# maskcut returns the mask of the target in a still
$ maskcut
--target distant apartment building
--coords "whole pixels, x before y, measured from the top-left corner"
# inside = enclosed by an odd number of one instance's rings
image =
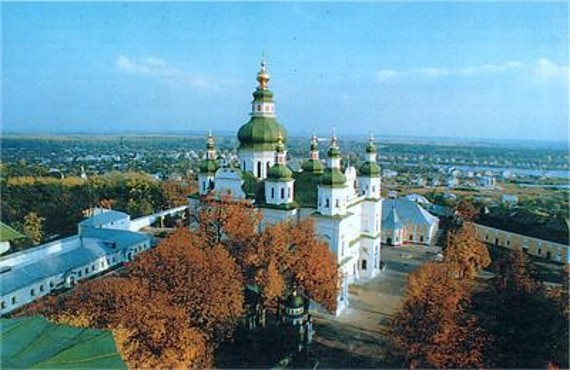
[[[569,252],[570,246],[563,244],[524,235],[487,226],[479,224],[475,224],[476,228],[476,234],[478,239],[486,243],[501,247],[510,248],[520,248],[531,255],[549,260],[567,264],[570,264],[570,254]]]

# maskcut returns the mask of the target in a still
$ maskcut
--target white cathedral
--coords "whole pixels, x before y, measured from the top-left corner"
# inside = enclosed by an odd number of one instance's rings
[[[377,275],[381,267],[381,229],[382,209],[380,168],[376,162],[376,149],[372,137],[366,148],[366,159],[358,169],[352,166],[341,167],[341,152],[334,134],[331,140],[327,155],[326,165],[320,160],[316,136],[312,137],[308,159],[303,163],[301,171],[292,171],[287,164],[286,152],[287,134],[285,128],[277,122],[272,92],[267,88],[270,78],[263,60],[257,78],[259,85],[253,93],[251,119],[238,130],[239,146],[238,150],[239,168],[230,165],[222,166],[218,162],[212,135],[208,136],[206,158],[201,164],[198,178],[200,195],[189,199],[191,210],[200,207],[200,197],[211,193],[230,196],[234,199],[250,199],[262,213],[263,217],[262,226],[287,220],[311,217],[314,221],[317,234],[325,240],[336,257],[342,279],[337,314],[348,304],[348,284]]]

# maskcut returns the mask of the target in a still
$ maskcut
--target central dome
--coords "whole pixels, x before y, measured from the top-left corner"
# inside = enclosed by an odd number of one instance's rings
[[[239,129],[237,137],[240,143],[239,149],[247,149],[257,151],[269,151],[273,152],[280,138],[285,142],[287,141],[287,134],[285,129],[282,125],[278,123],[275,117],[275,111],[273,99],[273,94],[267,87],[270,77],[266,69],[265,62],[266,61],[262,60],[261,69],[257,77],[259,84],[253,94],[251,119]]]
[[[240,143],[240,149],[248,149],[274,151],[280,137],[282,138],[283,142],[287,142],[287,134],[285,128],[272,117],[254,116],[238,130],[238,139]]]

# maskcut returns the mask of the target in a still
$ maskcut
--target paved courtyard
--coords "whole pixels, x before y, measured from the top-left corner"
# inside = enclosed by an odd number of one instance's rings
[[[416,246],[411,245],[402,247],[383,247],[383,261],[387,264],[386,269],[375,278],[364,283],[350,286],[350,306],[338,317],[319,315],[315,318],[316,330],[315,342],[312,348],[312,355],[318,359],[320,368],[376,368],[389,366],[383,360],[383,332],[393,313],[397,308],[405,291],[406,280],[409,273],[426,261],[434,259],[440,249],[434,247]]]

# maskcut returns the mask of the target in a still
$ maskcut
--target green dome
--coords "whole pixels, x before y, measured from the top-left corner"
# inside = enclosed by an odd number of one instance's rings
[[[203,161],[202,161],[199,168],[199,172],[202,173],[214,174],[219,168],[219,164],[217,160],[205,160]]]
[[[303,171],[310,173],[318,174],[322,174],[324,171],[325,167],[323,163],[319,160],[311,159],[309,159],[302,164],[302,167]]]
[[[240,142],[240,149],[250,149],[259,150],[274,151],[279,140],[279,136],[283,137],[283,142],[287,142],[287,134],[285,128],[277,122],[275,118],[271,117],[264,117],[254,116],[244,125],[238,130],[238,139]]]
[[[274,164],[270,169],[268,174],[268,178],[272,180],[278,181],[283,180],[291,180],[293,174],[291,170],[284,164]]]
[[[367,145],[366,149],[366,153],[370,154],[378,152],[377,151],[375,145],[371,142]]]
[[[321,184],[327,186],[337,187],[344,186],[346,182],[346,178],[344,174],[337,168],[326,168],[321,178]]]
[[[255,92],[253,93],[254,101],[257,102],[273,102],[273,92],[267,89],[263,89],[257,88]]]
[[[328,151],[328,156],[332,158],[333,157],[339,157],[340,155],[340,150],[339,148],[335,146],[331,146]]]
[[[381,171],[381,170],[378,164],[374,162],[368,161],[364,163],[358,168],[359,175],[363,176],[372,177],[380,177]]]
[[[284,306],[289,309],[293,309],[300,308],[304,307],[305,299],[301,296],[297,294],[293,293],[287,297],[287,298],[284,303]]]

